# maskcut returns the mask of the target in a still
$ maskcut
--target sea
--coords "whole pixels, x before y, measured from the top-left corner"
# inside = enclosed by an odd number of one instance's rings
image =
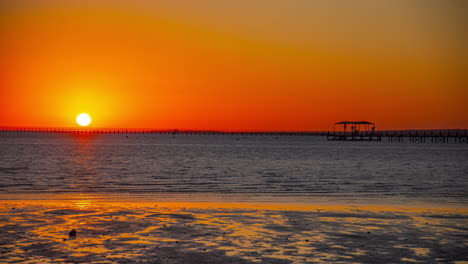
[[[468,143],[426,143],[374,141],[364,142],[327,141],[326,137],[302,136],[221,135],[91,134],[0,132],[0,199],[57,199],[76,196],[87,196],[95,199],[210,202],[344,203],[349,204],[367,203],[378,204],[428,204],[468,206]]]

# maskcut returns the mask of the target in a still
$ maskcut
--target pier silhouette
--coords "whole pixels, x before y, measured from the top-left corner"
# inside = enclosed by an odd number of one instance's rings
[[[200,130],[186,130],[170,129],[164,130],[108,128],[104,129],[94,128],[38,128],[16,127],[0,127],[0,134],[10,133],[58,133],[81,134],[126,134],[169,135],[175,136],[178,135],[209,135],[213,136],[217,135],[232,136],[296,136],[325,137],[331,141],[379,141],[386,140],[390,142],[401,142],[405,141],[412,142],[420,142],[447,143],[451,142],[462,143],[468,143],[468,129],[407,130],[375,130],[374,123],[363,121],[354,122],[345,120],[346,124],[346,129],[342,130],[326,131],[222,131]],[[335,125],[345,125],[342,121]]]
[[[376,131],[374,123],[366,121],[343,121],[335,123],[333,131],[327,133],[327,139],[335,141],[382,141],[383,138],[390,142],[400,142],[407,140],[410,142],[424,142],[429,141],[435,143],[443,142],[444,143],[453,142],[464,143],[468,143],[468,129],[456,129],[434,130],[386,130]]]

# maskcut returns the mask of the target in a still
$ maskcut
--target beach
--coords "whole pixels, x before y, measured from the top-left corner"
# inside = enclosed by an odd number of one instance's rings
[[[292,263],[463,263],[468,261],[467,234],[468,208],[466,156],[468,149],[464,144],[411,144],[404,142],[330,142],[321,138],[297,137],[257,137],[203,136],[123,135],[86,135],[11,133],[0,136],[0,176],[0,263]]]
[[[0,264],[18,263],[99,264],[124,263],[187,264],[261,263],[270,264],[337,263],[439,263],[468,264],[468,84],[465,72],[468,42],[466,20],[468,1],[414,0],[311,1],[119,0],[87,1],[77,0],[0,0]]]
[[[209,203],[138,201],[95,201],[86,197],[72,199],[36,200],[3,200],[0,209],[0,262],[14,263],[281,263],[464,263],[468,261],[466,232],[468,209],[461,207],[411,207],[383,205],[358,205],[271,203]],[[71,230],[76,230],[76,236],[69,236]]]

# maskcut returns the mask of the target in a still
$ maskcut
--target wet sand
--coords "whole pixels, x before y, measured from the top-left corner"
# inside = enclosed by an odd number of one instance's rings
[[[32,201],[26,200],[2,201],[0,208],[0,263],[223,263],[429,263],[466,263],[468,259],[468,208],[422,208],[379,206],[357,206],[280,204],[188,203],[123,202],[107,201],[95,202],[83,199],[71,201]],[[72,229],[77,231],[76,237],[68,235]]]

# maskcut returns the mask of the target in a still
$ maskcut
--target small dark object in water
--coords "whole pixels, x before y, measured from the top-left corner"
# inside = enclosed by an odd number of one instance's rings
[[[63,241],[66,241],[68,239],[64,238],[63,237]]]
[[[13,207],[12,210],[15,210],[17,208]]]
[[[317,212],[320,212],[320,210],[317,210]]]
[[[163,227],[166,227],[166,225],[163,225]]]
[[[426,225],[428,225],[428,222],[426,222]]]
[[[203,251],[206,251],[206,249],[203,249]]]
[[[179,241],[175,241],[175,243],[179,243]]]
[[[305,242],[309,242],[308,238],[307,240],[306,238]]]
[[[370,234],[372,232],[369,231],[366,233]]]
[[[69,237],[76,237],[77,234],[76,229],[75,231],[74,229],[69,232]]]

